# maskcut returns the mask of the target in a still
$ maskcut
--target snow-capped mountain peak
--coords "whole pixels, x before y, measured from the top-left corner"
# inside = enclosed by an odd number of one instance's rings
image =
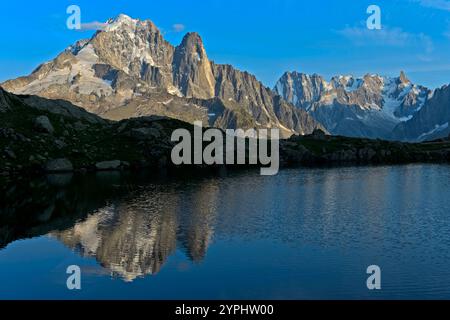
[[[107,25],[104,30],[104,31],[108,32],[109,31],[114,31],[121,28],[126,27],[130,27],[135,28],[139,22],[139,20],[135,19],[133,19],[125,14],[121,14],[116,17],[117,18],[112,18],[108,20]]]
[[[200,120],[224,129],[240,127],[245,128],[280,128],[282,136],[310,133],[316,128],[325,129],[303,110],[298,109],[276,95],[248,72],[242,72],[229,65],[216,64],[209,60],[201,37],[196,33],[188,33],[179,46],[174,46],[165,40],[159,29],[149,20],[137,20],[123,14],[107,21],[105,27],[95,33],[91,39],[78,42],[64,51],[51,61],[43,65],[30,75],[6,82],[1,85],[13,92],[24,94],[34,94],[53,99],[61,99],[70,101],[90,111],[112,119],[123,119],[129,117],[154,114],[163,115],[189,122]]]
[[[350,135],[377,137],[386,137],[387,133],[397,124],[408,120],[424,106],[430,94],[430,90],[422,86],[413,84],[402,71],[398,77],[383,76],[376,74],[367,74],[361,77],[355,77],[351,75],[340,75],[332,77],[329,82],[319,75],[308,75],[296,72],[285,73],[276,84],[274,91],[299,108],[306,110],[324,124],[331,133]],[[356,135],[354,126],[361,126]]]

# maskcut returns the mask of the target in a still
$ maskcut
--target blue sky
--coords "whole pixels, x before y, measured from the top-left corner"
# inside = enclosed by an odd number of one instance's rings
[[[142,19],[150,19],[165,33],[166,39],[176,46],[187,31],[198,31],[203,38],[209,58],[218,63],[230,63],[241,69],[253,73],[268,86],[272,87],[285,70],[309,73],[317,73],[329,78],[336,74],[355,74],[376,73],[396,76],[402,69],[414,81],[434,88],[450,82],[450,0],[347,0],[333,1],[261,0],[255,1],[233,0],[182,0],[158,1],[90,0],[28,1],[16,0],[3,3],[0,13],[0,23],[3,31],[0,40],[0,81],[28,74],[41,63],[51,59],[77,40],[90,37],[95,31],[74,31],[66,29],[66,8],[73,3],[81,7],[82,23],[102,22],[121,13]],[[382,13],[382,30],[367,30],[365,22],[368,16],[365,9],[372,4],[380,6]]]

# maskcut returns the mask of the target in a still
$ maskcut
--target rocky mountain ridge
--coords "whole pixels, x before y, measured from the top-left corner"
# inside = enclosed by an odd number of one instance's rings
[[[324,125],[330,133],[338,135],[362,137],[390,139],[394,137],[392,132],[399,125],[412,119],[428,102],[432,95],[432,91],[425,87],[412,83],[402,71],[398,77],[384,77],[372,74],[368,74],[363,77],[343,76],[336,76],[327,82],[322,76],[315,74],[311,75],[295,72],[286,72],[275,85],[274,91],[288,101],[292,103],[298,108],[306,110],[318,121]],[[405,137],[396,137],[406,141]]]
[[[136,116],[153,115],[167,115],[191,123],[196,120],[205,120],[212,126],[235,129],[238,124],[244,129],[255,128],[280,128],[284,137],[294,134],[307,134],[318,128],[325,129],[304,111],[296,108],[276,95],[273,91],[267,88],[252,75],[238,70],[229,65],[219,65],[209,60],[201,37],[196,33],[187,33],[180,45],[175,47],[165,40],[158,28],[150,20],[142,21],[133,19],[125,15],[121,15],[109,21],[105,29],[96,33],[91,39],[80,41],[68,48],[53,60],[38,67],[31,75],[8,81],[0,85],[12,93],[36,95],[51,99],[61,99],[69,101],[103,117],[119,120]],[[207,106],[216,106],[211,109]]]

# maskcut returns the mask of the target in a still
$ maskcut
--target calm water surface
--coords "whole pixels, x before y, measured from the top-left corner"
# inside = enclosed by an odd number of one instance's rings
[[[219,176],[160,181],[144,176],[137,178],[118,173],[84,177],[53,176],[41,181],[11,187],[2,194],[0,217],[0,298],[114,299],[381,299],[427,298],[450,299],[450,165],[411,165],[390,167],[361,167],[283,170],[276,177],[260,177],[257,171]],[[82,290],[74,292],[66,289],[66,267],[78,264],[82,270]],[[382,291],[369,291],[366,286],[366,267],[375,264],[382,268]]]

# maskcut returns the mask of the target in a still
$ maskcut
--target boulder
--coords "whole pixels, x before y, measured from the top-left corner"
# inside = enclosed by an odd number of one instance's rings
[[[36,118],[34,122],[34,128],[38,131],[47,133],[52,134],[54,131],[54,129],[48,117],[46,116],[40,116]]]
[[[114,161],[108,161],[100,162],[96,164],[96,169],[99,170],[118,170],[122,164],[121,161],[117,160],[112,160]]]
[[[66,147],[68,145],[63,141],[58,139],[54,141],[55,146],[59,149],[62,149]]]
[[[48,161],[45,166],[45,171],[48,172],[54,173],[59,172],[69,172],[73,171],[73,166],[71,162],[67,159],[63,158],[61,159],[56,159]]]

